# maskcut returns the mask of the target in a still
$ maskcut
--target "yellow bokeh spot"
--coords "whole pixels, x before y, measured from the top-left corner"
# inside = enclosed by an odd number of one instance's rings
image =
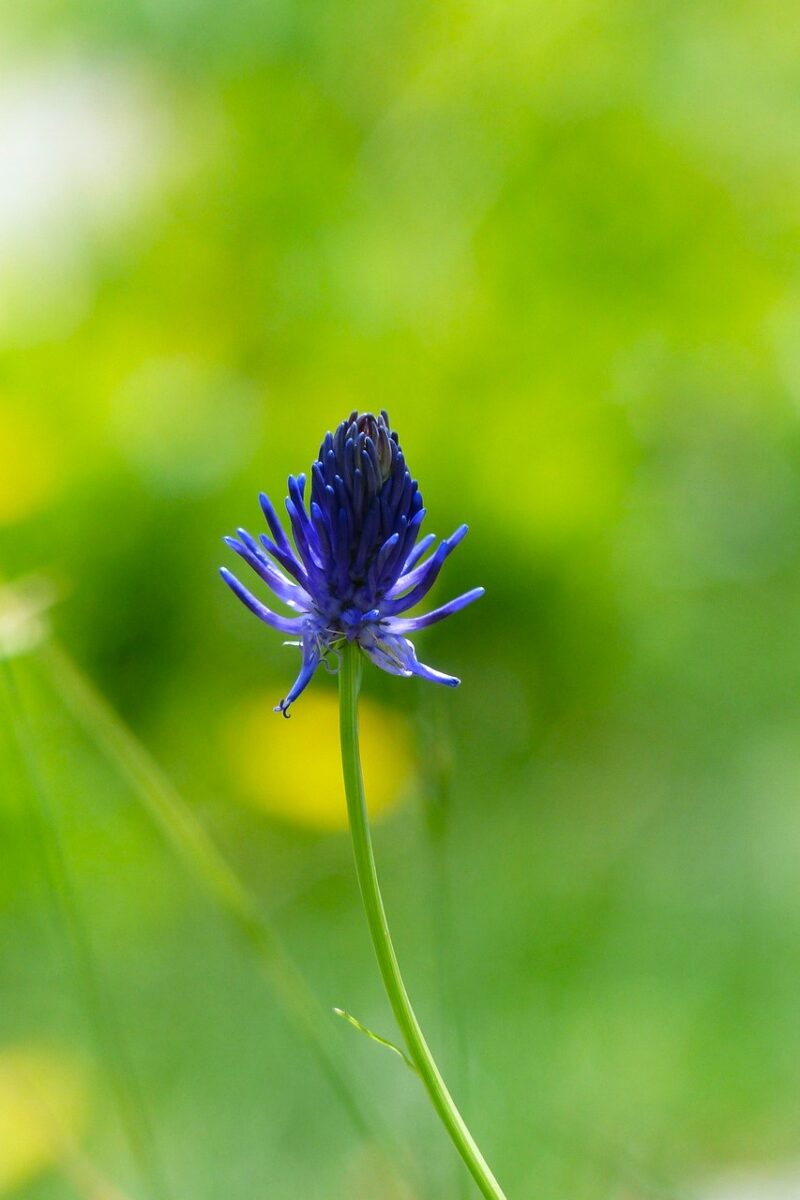
[[[57,484],[60,473],[53,438],[42,421],[37,421],[17,408],[9,406],[0,399],[0,526],[14,523],[36,512],[50,500],[57,489]]]
[[[274,695],[261,695],[243,702],[228,721],[225,732],[229,761],[245,797],[255,806],[279,819],[319,831],[339,831],[348,827],[339,752],[338,701],[334,692],[318,687],[305,693],[293,708],[289,721],[273,713]],[[405,719],[365,697],[360,702],[361,744],[365,785],[371,815],[378,816],[393,808],[407,788],[412,774],[411,736]]]
[[[15,1046],[0,1050],[0,1194],[15,1188],[57,1164],[79,1135],[86,1111],[86,1083],[82,1072],[74,1062],[63,1055],[38,1047]]]

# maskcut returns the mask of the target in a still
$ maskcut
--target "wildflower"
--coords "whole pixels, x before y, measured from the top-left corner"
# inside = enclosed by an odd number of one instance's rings
[[[220,569],[224,581],[256,616],[274,629],[293,636],[302,653],[302,666],[295,683],[274,711],[285,713],[306,687],[320,664],[329,660],[345,642],[356,643],[380,669],[403,677],[417,676],[441,684],[457,687],[459,680],[420,663],[407,636],[462,609],[482,595],[485,589],[475,588],[423,616],[402,616],[419,603],[432,588],[446,559],[468,532],[464,524],[434,549],[435,536],[418,537],[426,514],[418,485],[409,472],[397,437],[384,410],[379,416],[354,412],[325,438],[311,470],[310,503],[306,508],[306,476],[289,477],[286,507],[295,544],[293,548],[267,495],[259,498],[272,537],[261,535],[259,545],[244,529],[225,541],[295,615],[281,615],[266,607],[225,568]]]

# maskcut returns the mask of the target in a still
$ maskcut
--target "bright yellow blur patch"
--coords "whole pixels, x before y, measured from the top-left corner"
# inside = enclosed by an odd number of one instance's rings
[[[0,1192],[6,1192],[34,1178],[58,1162],[64,1152],[78,1137],[86,1112],[86,1090],[85,1081],[77,1065],[67,1058],[42,1048],[12,1047],[0,1050]]]
[[[52,436],[44,425],[15,408],[7,407],[0,399],[0,526],[16,522],[36,512],[48,502],[56,491],[59,474],[56,453]]]
[[[273,712],[274,694],[259,696],[244,702],[229,720],[225,734],[231,768],[248,800],[263,811],[288,822],[319,831],[339,831],[348,827],[339,753],[338,702],[335,693],[319,688],[303,694],[286,721]],[[412,775],[411,736],[405,719],[368,699],[362,699],[360,706],[361,743],[365,783],[371,815],[377,816],[391,809],[401,797]]]

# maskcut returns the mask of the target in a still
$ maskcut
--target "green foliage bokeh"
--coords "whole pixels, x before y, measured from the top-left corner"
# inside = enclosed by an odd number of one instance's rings
[[[798,21],[778,2],[375,3],[230,0],[7,0],[2,12],[0,246],[8,262],[0,283],[0,566],[4,582],[43,574],[55,582],[55,631],[173,778],[277,923],[327,1008],[339,1005],[390,1036],[342,836],[290,824],[247,803],[239,755],[262,756],[266,794],[274,750],[230,735],[240,705],[280,698],[296,665],[291,652],[238,607],[216,578],[223,533],[258,525],[257,491],[280,498],[286,473],[307,469],[323,433],[353,408],[389,408],[440,535],[466,520],[472,526],[439,591],[486,585],[485,600],[424,637],[425,658],[463,677],[462,691],[429,701],[418,684],[369,676],[369,695],[406,727],[437,728],[454,764],[446,854],[454,932],[442,938],[435,852],[425,837],[425,762],[379,830],[378,848],[409,978],[479,1138],[512,1197],[600,1198],[699,1194],[708,1175],[776,1169],[796,1155],[798,1078],[800,695],[800,574]],[[19,659],[65,849],[103,978],[120,1016],[174,1195],[205,1198],[390,1196],[389,1185],[239,951],[138,809],[127,785],[69,717],[57,690],[28,655]],[[94,1056],[65,935],[53,932],[24,801],[27,772],[8,728],[1,742],[8,878],[1,881],[0,1049],[43,1038]],[[402,1068],[346,1028],[338,1031],[367,1094],[429,1169],[430,1195],[459,1196],[448,1149]],[[97,1071],[85,1146],[111,1177],[143,1196]],[[25,1200],[66,1197],[69,1185],[56,1170],[31,1176]],[[332,730],[308,729],[310,747]]]

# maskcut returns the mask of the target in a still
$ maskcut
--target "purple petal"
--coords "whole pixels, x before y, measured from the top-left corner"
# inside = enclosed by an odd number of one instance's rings
[[[309,684],[321,661],[318,652],[304,652],[303,661],[300,672],[292,687],[285,697],[275,706],[274,711],[282,713],[288,719],[290,706],[295,702]]]
[[[219,569],[222,578],[231,589],[248,608],[260,619],[273,628],[281,632],[295,634],[302,631],[305,621],[303,617],[289,618],[273,612],[256,599],[233,574],[223,567]]]
[[[273,542],[265,535],[261,534],[259,540],[266,551],[307,591],[309,590],[309,580],[305,570],[290,548],[285,551]]]
[[[468,527],[463,524],[450,538],[441,543],[431,558],[416,571],[421,572],[417,582],[407,594],[398,597],[399,583],[392,591],[392,598],[381,607],[385,617],[392,616],[407,610],[415,605],[430,591],[438,576],[445,560],[466,534]]]
[[[367,644],[361,643],[364,651],[374,664],[388,673],[405,677],[417,676],[429,681],[452,687],[458,686],[460,682],[458,678],[441,673],[419,662],[416,656],[415,648],[410,641],[394,634],[382,632]]]
[[[245,530],[238,530],[240,540],[230,537],[223,538],[224,542],[247,563],[283,602],[295,608],[303,610],[311,607],[311,600],[307,593],[298,585],[292,582],[268,560],[265,554]]]
[[[409,520],[401,516],[398,526],[401,537],[400,543],[388,559],[382,574],[388,585],[393,585],[402,574],[404,570],[404,565],[412,548],[418,537],[420,528],[426,516],[426,510],[422,508]]]
[[[465,593],[437,609],[414,618],[402,618],[392,617],[385,621],[383,627],[393,634],[403,634],[415,632],[427,627],[456,613],[484,595],[485,591],[484,587],[479,587]]]
[[[422,538],[408,556],[404,565],[404,572],[409,573],[412,569],[417,564],[428,549],[436,540],[436,534],[429,534]]]
[[[287,498],[285,502],[300,559],[310,577],[321,572],[322,565],[320,553],[318,536],[310,521],[304,509],[298,510],[294,502]]]
[[[401,532],[396,531],[384,542],[379,551],[376,560],[376,566],[375,568],[376,574],[380,574],[388,558],[401,540]]]
[[[263,512],[275,542],[284,553],[291,553],[291,549],[290,544],[275,510],[268,496],[262,492],[259,496],[259,501]]]
[[[290,517],[296,541],[298,537],[298,526],[302,532],[301,536],[307,544],[316,563],[320,565],[319,543],[318,536],[304,504],[306,478],[303,474],[296,478],[290,476],[288,483],[290,496],[286,501],[286,507]]]
[[[412,570],[408,571],[408,563],[411,559],[407,561],[404,575],[400,577],[388,594],[391,600],[397,599],[401,593],[416,587],[426,581],[429,573],[433,572],[429,587],[434,582],[444,561],[461,542],[468,531],[468,525],[461,525],[451,537],[443,541],[432,556]],[[411,607],[411,604],[404,604],[403,608],[393,608],[395,612],[401,611],[405,608]],[[430,588],[426,587],[417,597],[417,602]]]

